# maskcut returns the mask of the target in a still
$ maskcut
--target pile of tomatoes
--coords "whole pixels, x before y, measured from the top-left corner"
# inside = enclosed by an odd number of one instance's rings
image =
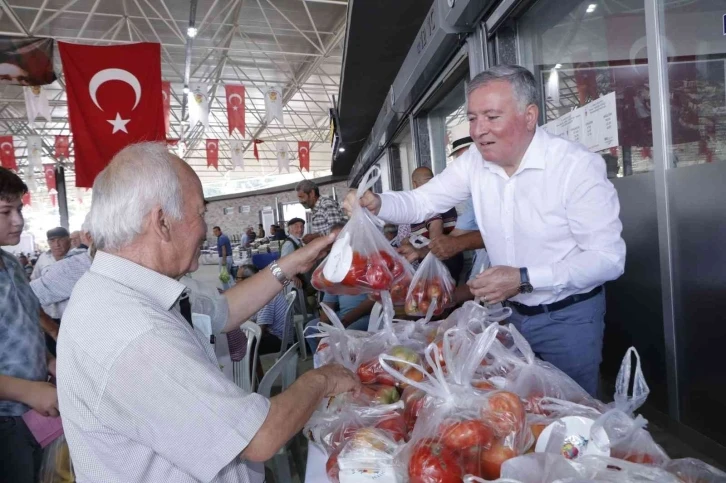
[[[351,264],[343,280],[339,283],[333,283],[325,278],[323,271],[326,262],[322,263],[313,273],[312,283],[315,288],[321,291],[335,294],[356,295],[362,293],[374,293],[386,290],[392,292],[395,286],[399,292],[402,286],[395,284],[403,279],[406,272],[402,259],[397,254],[382,250],[367,256],[359,251],[354,251]]]

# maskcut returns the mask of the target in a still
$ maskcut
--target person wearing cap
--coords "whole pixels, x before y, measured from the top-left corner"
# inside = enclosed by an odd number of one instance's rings
[[[281,249],[281,256],[286,256],[298,249],[304,245],[302,238],[304,232],[305,222],[303,219],[297,217],[287,221],[288,232],[288,236],[286,237]]]
[[[51,249],[40,255],[31,276],[31,280],[35,280],[41,276],[47,267],[59,260],[63,259],[67,255],[71,248],[71,244],[70,235],[67,229],[62,227],[57,227],[47,231],[47,241]]]

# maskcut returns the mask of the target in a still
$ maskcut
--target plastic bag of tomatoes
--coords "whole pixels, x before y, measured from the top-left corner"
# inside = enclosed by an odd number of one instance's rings
[[[431,251],[423,260],[415,273],[408,290],[405,301],[405,310],[407,315],[424,317],[428,320],[434,315],[441,315],[446,307],[451,306],[454,300],[453,295],[455,287],[455,283],[447,268]]]
[[[394,284],[405,275],[404,259],[393,249],[382,233],[380,220],[363,208],[358,203],[354,203],[350,220],[341,231],[333,244],[329,254],[313,273],[312,283],[315,288],[326,293],[342,295],[353,295],[386,291],[391,291]],[[359,199],[380,177],[380,170],[375,166],[366,174],[357,191]]]
[[[406,297],[415,273],[415,271],[411,264],[406,260],[401,257],[395,261],[403,266],[403,274],[393,282],[390,288],[390,295],[394,306],[401,307],[405,305]],[[372,292],[369,296],[369,298],[380,303],[382,303],[381,292]]]
[[[399,464],[406,467],[410,483],[429,483],[460,482],[466,474],[488,479],[498,479],[501,463],[523,452],[531,444],[531,436],[526,425],[524,406],[517,395],[504,391],[480,391],[472,386],[472,380],[495,338],[499,327],[492,325],[483,332],[475,335],[461,328],[450,328],[444,335],[442,349],[435,344],[428,345],[425,354],[426,362],[432,371],[431,375],[421,366],[412,363],[407,365],[423,372],[423,381],[415,381],[404,376],[405,371],[395,368],[393,362],[404,365],[406,361],[382,355],[381,363],[390,374],[414,389],[406,389],[404,393],[404,417],[409,423],[414,409],[406,404],[416,407],[416,416],[410,440],[399,456]],[[422,399],[414,390],[420,390],[424,395]],[[442,359],[448,370],[443,371]]]
[[[726,482],[726,473],[702,461],[692,458],[685,458],[681,459],[671,460],[663,468],[670,473],[677,476],[685,483],[721,483]]]
[[[364,427],[353,432],[351,436],[332,453],[326,464],[326,473],[331,483],[337,483],[349,481],[377,481],[392,482],[405,481],[395,463],[395,456],[402,445],[392,439],[390,432],[372,427]]]

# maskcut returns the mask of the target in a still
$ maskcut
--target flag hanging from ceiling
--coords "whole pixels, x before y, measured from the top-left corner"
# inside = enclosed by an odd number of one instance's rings
[[[56,80],[53,64],[53,58],[54,38],[23,38],[4,36],[0,36],[0,75],[0,84],[27,85],[37,86],[51,84]]]
[[[35,178],[34,169],[30,166],[26,166],[23,170],[23,179],[28,188],[28,192],[34,192],[37,188],[37,184]],[[42,171],[42,166],[40,168]]]
[[[44,176],[45,174],[46,186],[49,192],[56,189],[56,183],[55,166],[51,164],[43,165]]]
[[[268,90],[265,94],[266,122],[271,123],[273,119],[277,119],[280,125],[284,125],[283,113],[282,96],[280,91],[276,88],[273,87],[268,89]]]
[[[28,121],[32,124],[38,116],[44,117],[47,121],[51,121],[51,109],[50,107],[46,89],[40,86],[23,87],[24,92]]]
[[[208,92],[208,85],[206,84],[194,83],[190,85],[190,92],[188,96],[189,122],[191,130],[198,123],[202,123],[205,129],[209,129],[208,120],[209,103]]]
[[[245,130],[245,87],[241,85],[225,85],[225,90],[227,102],[228,128],[230,136],[232,134],[235,127],[241,135],[244,136]]]
[[[253,141],[254,148],[253,149],[253,154],[254,156],[257,160],[259,163],[259,157],[258,144],[260,144],[264,142],[263,140],[255,139]]]
[[[54,149],[54,153],[56,158],[69,158],[69,148],[70,140],[69,136],[65,135],[56,135],[55,140]]]
[[[108,164],[114,155],[129,144],[145,141],[162,141],[166,139],[163,112],[163,100],[159,93],[161,89],[161,67],[160,44],[146,43],[106,46],[92,46],[58,42],[66,81],[70,127],[74,142],[76,187],[92,187],[94,179]]]
[[[13,141],[13,136],[0,136],[0,163],[3,167],[14,170],[17,170],[17,166]]]
[[[28,160],[31,166],[35,167],[42,168],[42,140],[41,136],[27,136],[27,154]]]
[[[218,154],[219,143],[218,139],[207,139],[206,142],[207,166],[208,167],[212,166],[218,169]]]
[[[162,97],[164,112],[165,133],[168,135],[170,132],[170,121],[171,99],[171,89],[169,81],[162,81]]]
[[[284,168],[288,174],[289,172],[289,161],[288,148],[287,143],[282,142],[278,142],[276,145],[277,161],[279,172],[281,173]]]
[[[244,169],[244,156],[243,141],[234,140],[230,142],[231,158],[232,164],[240,169]]]
[[[24,206],[32,206],[32,201],[30,192],[28,192],[24,194],[22,198],[22,202]]]
[[[303,168],[309,172],[310,168],[310,143],[307,141],[298,141],[298,157],[301,171]]]

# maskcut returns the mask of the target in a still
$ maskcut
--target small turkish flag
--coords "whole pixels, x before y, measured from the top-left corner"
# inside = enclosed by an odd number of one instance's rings
[[[253,141],[254,148],[253,146],[253,154],[254,156],[257,160],[259,163],[259,154],[258,150],[257,145],[262,143],[264,142],[263,140],[255,139]]]
[[[55,138],[55,147],[54,145],[55,153],[55,157],[60,158],[60,157],[69,158],[69,145],[70,141],[69,136],[65,135],[57,135]]]
[[[169,81],[162,81],[162,93],[164,113],[165,133],[168,135],[170,131],[170,121],[171,99],[171,89]]]
[[[207,164],[207,167],[213,166],[216,169],[218,169],[218,139],[207,139],[206,142]]]
[[[29,193],[25,193],[22,198],[22,202],[24,206],[32,206],[31,194],[28,192]]]
[[[45,176],[48,191],[56,189],[56,184],[55,165],[44,165],[43,168]]]
[[[244,136],[245,128],[245,87],[241,85],[225,85],[225,90],[227,102],[228,128],[230,136],[236,127],[240,135]]]
[[[0,163],[3,167],[17,171],[17,165],[15,155],[15,151],[12,136],[0,136]]]
[[[94,179],[108,164],[115,154],[130,144],[146,141],[165,141],[164,107],[162,91],[160,43],[136,43],[123,45],[95,46],[58,42],[65,76],[69,120],[74,143],[76,187],[92,187]]]
[[[309,156],[310,150],[310,143],[307,141],[298,141],[298,157],[301,171],[303,168],[309,172],[310,160]]]

